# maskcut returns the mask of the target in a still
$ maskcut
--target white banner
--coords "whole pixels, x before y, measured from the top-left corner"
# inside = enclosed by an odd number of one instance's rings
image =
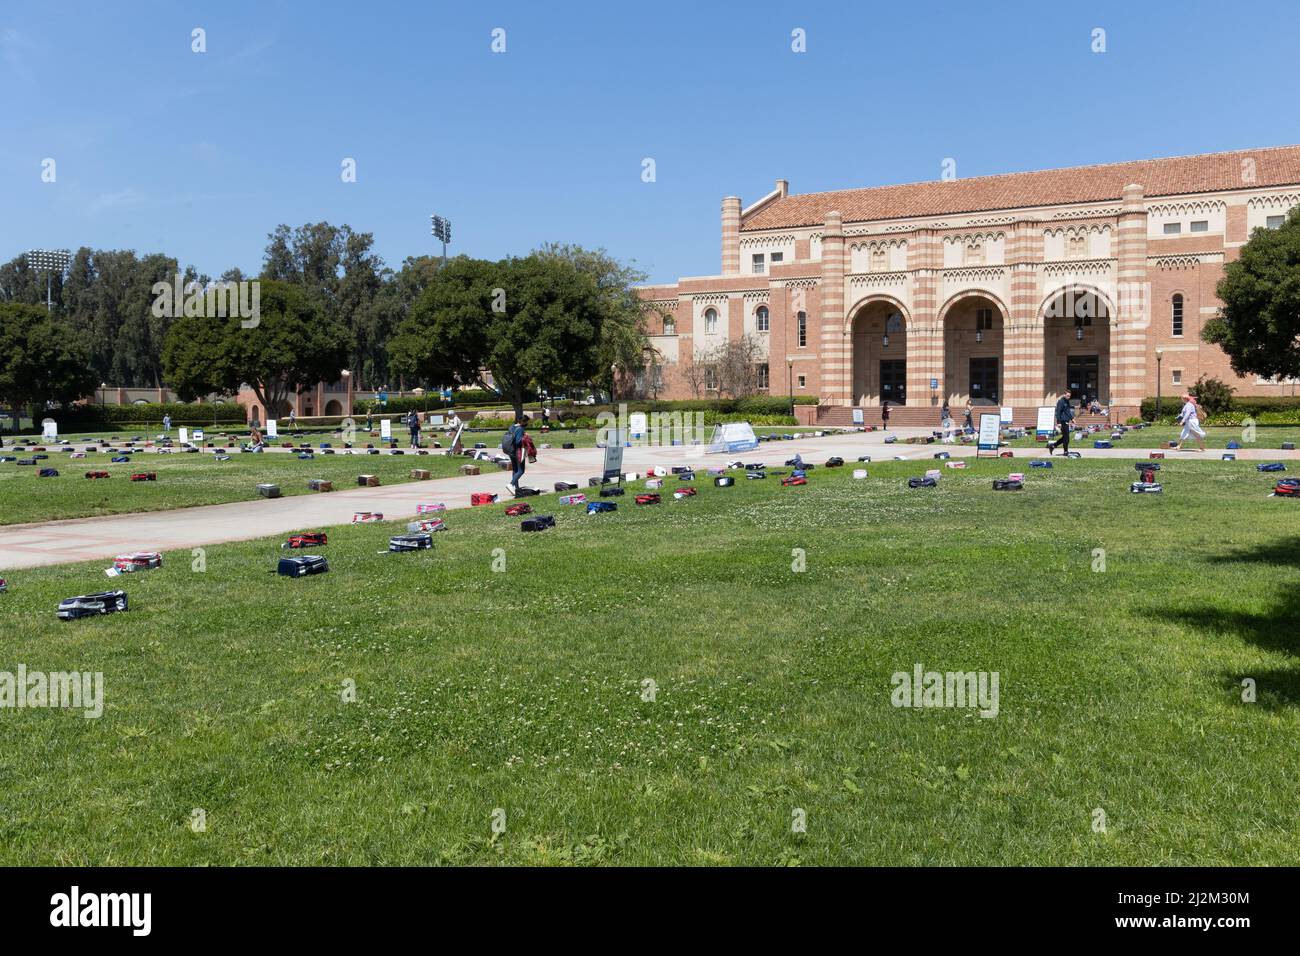
[[[180,444],[186,444],[189,440],[189,433],[187,427],[180,427],[178,430],[178,436]]]
[[[266,423],[266,438],[274,438],[278,437],[278,430],[277,421],[275,420],[268,419]]]

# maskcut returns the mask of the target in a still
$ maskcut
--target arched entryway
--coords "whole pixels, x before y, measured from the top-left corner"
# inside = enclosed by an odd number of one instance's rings
[[[337,400],[331,399],[326,403],[324,415],[328,417],[340,416],[344,413],[342,403]]]
[[[891,299],[868,300],[857,308],[852,320],[852,404],[860,407],[877,406],[887,399],[894,406],[907,405],[906,389],[907,325],[901,305]]]
[[[1059,395],[1068,387],[1076,404],[1085,404],[1096,398],[1104,406],[1110,405],[1110,333],[1112,310],[1107,299],[1094,289],[1077,287],[1057,291],[1043,303],[1045,400]]]
[[[1006,319],[1005,308],[994,296],[980,292],[961,293],[949,300],[940,313],[944,338],[944,394],[952,408],[962,408],[968,400],[974,405],[997,406],[1005,403],[1004,360],[1003,350]]]

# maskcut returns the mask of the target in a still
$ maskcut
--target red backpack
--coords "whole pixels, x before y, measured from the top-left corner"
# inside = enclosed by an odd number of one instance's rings
[[[471,505],[476,506],[491,504],[497,500],[497,494],[482,492],[471,493]]]
[[[638,494],[635,498],[636,505],[642,505],[659,504],[661,501],[661,496],[657,493]]]
[[[531,513],[532,509],[530,505],[526,503],[519,503],[508,506],[505,510],[505,514],[512,517],[524,515]]]
[[[327,533],[323,532],[310,532],[291,535],[285,545],[286,548],[297,549],[326,545],[327,543]]]

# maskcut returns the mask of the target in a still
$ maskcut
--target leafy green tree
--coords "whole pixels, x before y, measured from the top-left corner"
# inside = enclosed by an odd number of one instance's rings
[[[93,393],[99,381],[89,366],[85,350],[63,320],[47,313],[45,307],[14,303],[0,303],[0,400],[15,412],[24,407],[31,408],[33,418],[39,418],[47,403],[70,403]]]
[[[434,383],[487,386],[488,372],[496,389],[520,416],[526,400],[540,388],[555,383],[591,380],[599,371],[605,303],[593,277],[558,257],[534,255],[495,263],[457,257],[434,276],[390,346],[396,368]]]
[[[1279,229],[1257,229],[1241,249],[1239,258],[1225,265],[1225,274],[1217,286],[1217,295],[1224,304],[1218,316],[1204,325],[1202,339],[1222,348],[1229,357],[1234,371],[1241,375],[1253,375],[1268,378],[1300,378],[1300,207],[1293,210]]]
[[[211,393],[233,394],[247,382],[269,417],[280,414],[290,394],[321,381],[336,381],[348,361],[353,342],[346,326],[326,314],[313,298],[297,287],[281,281],[261,280],[258,324],[246,329],[241,318],[184,317],[173,320],[162,356],[167,383],[186,401]]]

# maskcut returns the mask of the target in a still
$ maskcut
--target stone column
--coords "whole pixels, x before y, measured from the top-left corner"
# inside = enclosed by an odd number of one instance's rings
[[[942,270],[942,246],[940,238],[933,229],[918,229],[909,245],[909,264],[914,270],[915,279],[910,320],[907,325],[906,369],[907,405],[915,407],[939,407],[942,403],[945,384],[944,337],[938,315],[940,282]],[[930,388],[930,379],[938,379],[939,387],[936,391]]]
[[[1039,309],[1039,281],[1034,263],[1042,261],[1042,225],[1040,221],[1022,220],[1013,224],[1007,245],[1006,261],[1010,272],[1010,315],[1006,317],[1003,352],[1003,403],[1014,408],[1034,408],[1044,402],[1046,389],[1044,328]]]
[[[1123,192],[1123,206],[1118,223],[1118,287],[1110,292],[1118,313],[1110,321],[1110,402],[1117,408],[1136,409],[1144,396],[1148,329],[1151,321],[1150,291],[1147,281],[1147,219],[1143,186],[1131,183]]]
[[[841,214],[837,210],[826,214],[822,243],[822,274],[820,292],[821,317],[818,347],[823,401],[833,405],[848,405],[851,401],[845,356],[845,307],[844,298],[845,276],[845,245]]]
[[[721,207],[721,275],[736,275],[740,273],[740,245],[741,201],[739,197],[730,196],[723,199]]]

